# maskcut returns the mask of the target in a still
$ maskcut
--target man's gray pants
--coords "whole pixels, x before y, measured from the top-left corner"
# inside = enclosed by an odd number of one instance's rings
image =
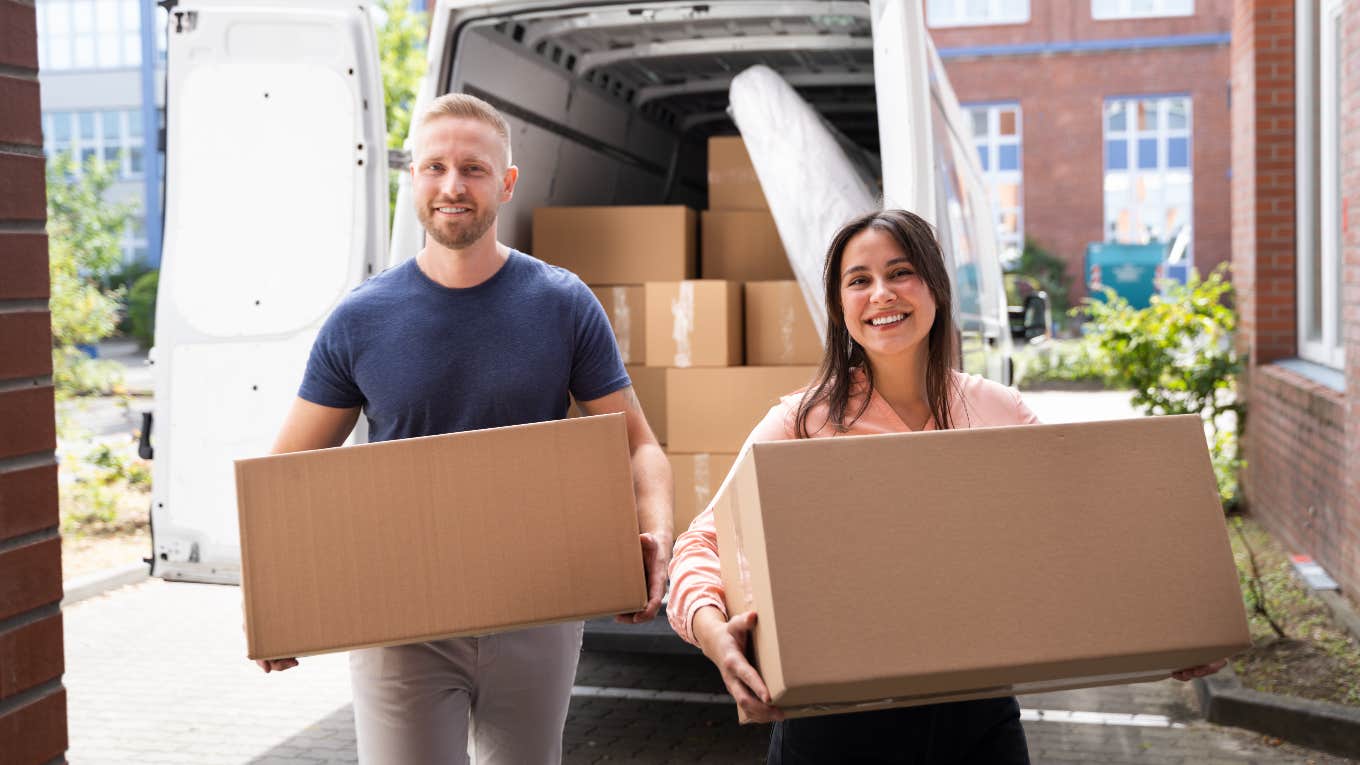
[[[561,763],[562,737],[581,646],[583,622],[572,622],[486,636],[351,651],[350,662],[359,761],[376,765],[466,764],[471,759],[480,765]]]

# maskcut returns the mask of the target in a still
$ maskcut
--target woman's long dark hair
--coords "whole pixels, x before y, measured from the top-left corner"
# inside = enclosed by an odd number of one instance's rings
[[[815,381],[803,395],[795,416],[795,435],[805,439],[829,423],[842,433],[864,414],[874,387],[873,370],[862,347],[851,338],[846,325],[840,287],[843,255],[848,242],[858,234],[871,229],[888,234],[905,254],[916,273],[925,283],[935,302],[935,317],[927,338],[926,395],[931,414],[938,429],[950,429],[953,424],[949,409],[951,374],[956,358],[956,333],[952,317],[952,289],[942,253],[931,225],[915,214],[902,210],[885,210],[864,215],[847,223],[834,236],[827,253],[824,278],[827,319],[825,354]],[[861,367],[866,378],[862,401],[855,412],[847,413],[852,395],[853,371]],[[824,402],[828,405],[828,420],[815,428],[809,428],[807,422],[813,409]]]

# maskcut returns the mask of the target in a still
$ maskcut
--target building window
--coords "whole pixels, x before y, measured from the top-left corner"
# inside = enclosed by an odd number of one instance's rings
[[[40,68],[44,70],[127,68],[141,66],[140,23],[140,0],[38,0],[36,7]],[[156,16],[163,20],[165,12],[159,9]]]
[[[1296,188],[1299,357],[1337,369],[1344,369],[1344,324],[1342,320],[1342,245],[1340,168],[1342,121],[1338,107],[1341,97],[1342,37],[1341,14],[1342,0],[1296,0],[1296,71],[1299,97],[1296,101]]]
[[[1192,219],[1191,100],[1189,96],[1164,96],[1108,99],[1104,107],[1105,160],[1104,183],[1105,240],[1124,243],[1171,242]],[[1186,262],[1193,265],[1193,252],[1187,251]]]
[[[927,0],[927,20],[930,27],[975,26],[1025,23],[1030,19],[1030,0]]]
[[[139,110],[74,111],[50,111],[43,115],[44,151],[50,157],[62,153],[70,153],[80,166],[77,172],[91,159],[118,166],[117,178],[124,180],[137,180],[143,177],[145,158],[142,116]]]
[[[1020,105],[1016,103],[971,105],[963,107],[972,121],[973,141],[988,189],[997,224],[1002,260],[1006,262],[1018,257],[1023,248],[1024,237],[1022,181],[1022,126]]]
[[[1091,6],[1093,19],[1101,20],[1129,19],[1159,17],[1190,16],[1194,15],[1194,0],[1092,0]]]

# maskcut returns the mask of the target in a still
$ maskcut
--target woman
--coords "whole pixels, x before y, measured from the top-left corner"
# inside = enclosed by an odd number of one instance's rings
[[[828,320],[825,355],[817,377],[807,389],[784,397],[753,430],[746,442],[1038,423],[1014,389],[953,369],[957,353],[950,283],[940,248],[928,223],[910,212],[889,210],[861,216],[841,229],[830,244],[824,274]],[[677,540],[672,561],[669,618],[676,631],[717,665],[734,700],[756,721],[774,721],[768,762],[783,765],[809,763],[948,762],[1003,764],[1030,762],[1014,697],[922,706],[784,721],[759,675],[744,656],[755,612],[728,616],[725,609],[713,515],[710,507]],[[1175,673],[1180,680],[1209,673],[1222,667],[1221,663]]]

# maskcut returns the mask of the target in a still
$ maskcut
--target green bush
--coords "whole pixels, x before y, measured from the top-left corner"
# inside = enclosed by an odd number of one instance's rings
[[[1093,386],[1109,387],[1113,376],[1107,355],[1092,336],[1087,336],[1069,340],[1055,340],[1037,345],[1024,347],[1015,354],[1016,364],[1016,385],[1022,389],[1030,389],[1045,383],[1087,383]]]
[[[1237,475],[1242,465],[1236,436],[1243,426],[1244,407],[1236,395],[1236,383],[1242,369],[1242,360],[1233,343],[1237,317],[1231,305],[1232,287],[1225,279],[1226,266],[1220,266],[1205,279],[1193,272],[1185,285],[1171,285],[1164,296],[1154,296],[1146,309],[1136,310],[1109,288],[1098,298],[1085,298],[1083,310],[1091,320],[1092,336],[1109,360],[1112,382],[1133,389],[1133,404],[1149,414],[1197,414],[1204,420],[1225,507],[1230,507],[1237,502]]]
[[[154,270],[143,275],[135,281],[128,293],[126,314],[127,334],[135,339],[142,348],[148,348],[154,343],[154,328],[159,272]]]

